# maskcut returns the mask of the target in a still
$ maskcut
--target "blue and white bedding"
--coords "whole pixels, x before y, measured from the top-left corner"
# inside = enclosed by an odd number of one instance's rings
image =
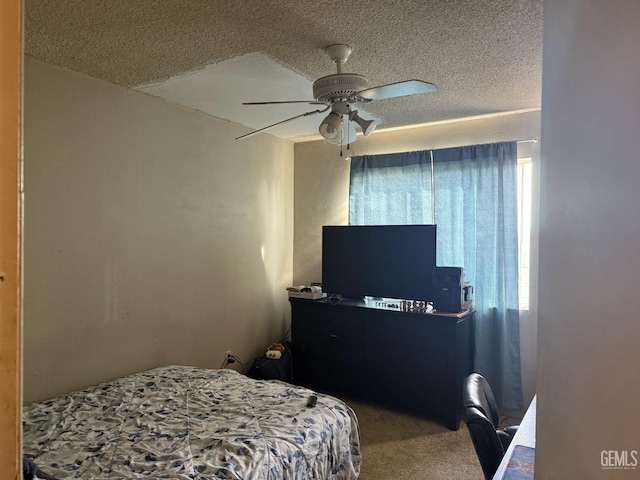
[[[266,480],[352,480],[358,477],[361,460],[357,419],[352,409],[339,399],[318,393],[317,407],[310,408],[306,406],[312,390],[276,381],[253,380],[232,370],[211,370],[181,366],[168,366],[132,375],[23,408],[24,453],[33,455],[35,463],[44,471],[60,479],[122,480],[142,479],[202,480],[225,479]]]

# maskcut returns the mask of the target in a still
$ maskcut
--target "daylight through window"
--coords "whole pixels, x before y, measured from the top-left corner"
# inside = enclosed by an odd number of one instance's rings
[[[528,311],[530,299],[530,256],[531,222],[532,184],[532,165],[531,158],[518,158],[517,178],[518,184],[517,188],[518,200],[518,217],[519,269],[519,309]]]

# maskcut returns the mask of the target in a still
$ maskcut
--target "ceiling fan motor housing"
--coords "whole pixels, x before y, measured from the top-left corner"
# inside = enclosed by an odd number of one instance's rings
[[[357,92],[368,88],[369,82],[364,76],[356,74],[346,73],[339,73],[320,78],[313,83],[313,96],[317,101],[330,102],[342,100],[346,99]]]

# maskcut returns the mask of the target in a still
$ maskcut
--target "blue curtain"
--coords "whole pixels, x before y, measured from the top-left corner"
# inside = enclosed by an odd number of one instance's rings
[[[430,152],[424,152],[352,157],[351,162],[349,205],[349,223],[353,225],[414,224],[433,224],[432,204]]]
[[[429,151],[373,156],[352,157],[351,166],[349,224],[385,224],[433,223],[432,212],[437,226],[437,264],[443,266],[462,266],[467,280],[474,286],[474,302],[476,311],[475,348],[475,370],[487,377],[502,408],[522,409],[522,393],[520,367],[518,289],[517,188],[517,142],[498,143]]]

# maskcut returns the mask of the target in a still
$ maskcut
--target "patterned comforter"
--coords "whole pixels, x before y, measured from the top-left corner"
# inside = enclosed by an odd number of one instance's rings
[[[46,472],[60,479],[89,479],[93,480],[146,479],[202,480],[223,479],[269,480],[294,479],[350,480],[358,477],[360,466],[359,428],[355,414],[345,403],[331,396],[318,394],[317,406],[310,409],[306,405],[312,390],[276,381],[253,380],[232,370],[211,370],[181,366],[168,366],[125,377],[24,408],[24,453],[34,456],[35,463]]]

